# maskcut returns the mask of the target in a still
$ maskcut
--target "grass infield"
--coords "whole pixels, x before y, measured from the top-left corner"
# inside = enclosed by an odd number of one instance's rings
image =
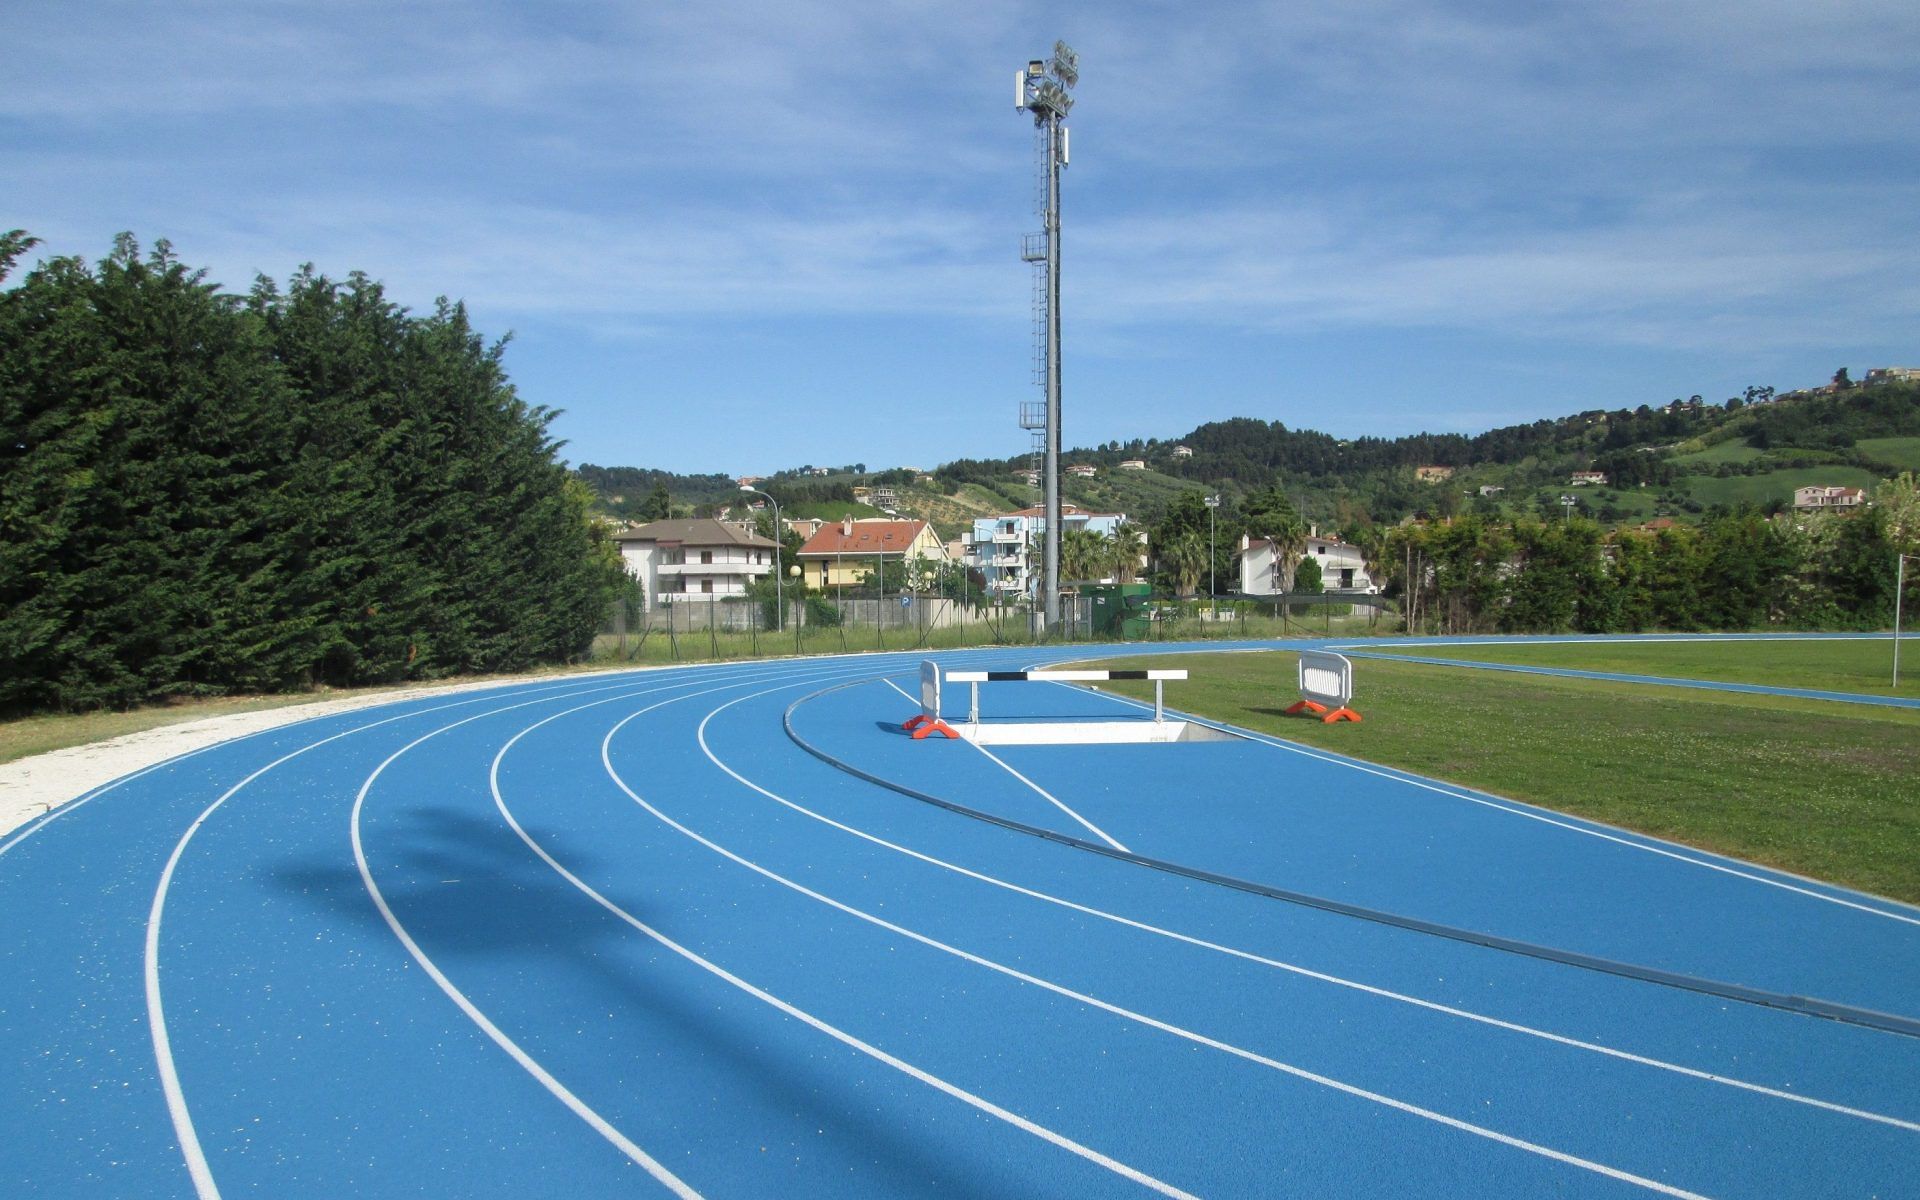
[[[1890,696],[1920,698],[1920,636],[1902,639],[1901,685],[1896,692],[1891,686],[1893,644],[1887,639],[1863,640],[1646,642],[1536,642],[1478,645],[1384,645],[1366,648],[1369,653],[1404,654],[1466,662],[1512,664]]]
[[[1168,687],[1169,706],[1249,729],[1905,901],[1920,902],[1920,711],[1516,674],[1366,659],[1355,661],[1358,724],[1326,725],[1282,712],[1296,697],[1296,656],[1282,651],[1188,656],[1191,679]],[[1151,684],[1114,683],[1110,691],[1150,699]],[[1795,677],[1795,684],[1848,691],[1828,673],[1821,684]],[[1637,672],[1700,675],[1699,655],[1684,669]],[[1098,664],[1115,668],[1149,665],[1139,659]],[[1798,654],[1801,643],[1771,647]],[[1452,657],[1466,648],[1434,648]]]

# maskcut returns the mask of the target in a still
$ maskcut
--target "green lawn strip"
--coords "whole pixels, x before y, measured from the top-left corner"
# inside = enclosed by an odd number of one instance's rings
[[[1920,437],[1890,437],[1858,440],[1854,445],[1857,450],[1875,460],[1899,466],[1909,470],[1920,471]]]
[[[1190,680],[1168,684],[1168,705],[1226,723],[1901,900],[1920,903],[1920,712],[1797,702],[1770,697],[1677,690],[1670,694],[1642,685],[1525,676],[1372,660],[1356,662],[1358,725],[1287,717],[1281,711],[1297,697],[1295,655],[1271,652],[1181,656]],[[1114,683],[1111,690],[1150,699],[1151,684]],[[1100,663],[1111,668],[1170,665],[1160,658]]]
[[[1672,461],[1678,464],[1689,464],[1696,463],[1713,464],[1751,461],[1760,457],[1764,452],[1740,438],[1733,438],[1710,445],[1701,451],[1673,456]]]
[[[356,688],[337,688],[287,694],[181,698],[124,711],[101,711],[73,714],[42,714],[0,722],[0,764],[39,754],[88,744],[161,727],[234,714],[268,710],[428,687],[514,678],[532,679],[544,676],[607,669],[620,664],[602,661],[530,672],[521,676],[473,676]]]
[[[1633,642],[1528,642],[1491,645],[1403,645],[1367,649],[1369,653],[1404,654],[1466,662],[1481,662],[1621,673],[1889,696],[1920,698],[1920,639],[1918,635],[1910,643],[1903,639],[1901,685],[1897,692],[1891,688],[1892,644],[1890,640],[1727,641]]]
[[[1861,468],[1837,465],[1825,467],[1785,468],[1760,475],[1720,477],[1710,476],[1686,476],[1682,481],[1691,499],[1703,505],[1736,505],[1742,503],[1766,504],[1773,501],[1790,502],[1796,489],[1801,487],[1833,485],[1859,487],[1872,491],[1880,477]]]
[[[170,725],[238,713],[267,710],[360,694],[356,691],[343,690],[319,694],[198,698],[118,712],[108,711],[77,714],[46,714],[0,722],[0,763]]]

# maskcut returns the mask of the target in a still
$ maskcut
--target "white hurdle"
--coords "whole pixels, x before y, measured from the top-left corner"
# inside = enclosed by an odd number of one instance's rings
[[[945,673],[947,682],[970,684],[970,710],[968,722],[976,726],[980,723],[979,684],[985,682],[1100,682],[1119,680],[1151,680],[1154,684],[1154,722],[1164,722],[1163,688],[1166,680],[1187,680],[1188,672],[1184,669],[1162,670],[952,671]],[[935,682],[933,696],[937,706],[938,692],[938,672],[931,660],[925,660],[922,671],[924,704],[928,668],[934,668]]]

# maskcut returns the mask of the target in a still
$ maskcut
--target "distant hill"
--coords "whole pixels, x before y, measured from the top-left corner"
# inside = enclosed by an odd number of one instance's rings
[[[1660,517],[1693,518],[1715,505],[1751,503],[1770,508],[1790,503],[1794,488],[1817,482],[1867,487],[1902,470],[1920,469],[1920,384],[1892,383],[1774,397],[1769,388],[1714,404],[1695,396],[1655,408],[1595,410],[1467,435],[1422,433],[1403,437],[1346,439],[1243,416],[1202,424],[1178,439],[1138,439],[1066,451],[1062,464],[1094,467],[1092,478],[1066,477],[1062,494],[1085,509],[1122,512],[1148,525],[1183,491],[1219,491],[1233,501],[1272,482],[1282,484],[1307,518],[1338,529],[1462,511],[1559,516],[1561,495],[1575,495],[1582,514],[1614,525]],[[1021,457],[942,463],[928,477],[908,468],[867,474],[862,463],[821,473],[808,468],[781,472],[759,483],[799,511],[828,517],[853,509],[854,487],[890,487],[898,514],[933,520],[944,537],[955,534],[975,517],[1039,503],[1042,493],[1017,476],[1031,461]],[[664,480],[677,508],[725,503],[737,497],[735,481],[723,476],[683,476],[656,470],[583,466],[578,471],[610,515],[624,515]],[[1415,474],[1420,467],[1451,468],[1444,482],[1422,482]],[[1603,472],[1605,485],[1573,485],[1576,472]],[[1120,467],[1136,459],[1145,469]]]

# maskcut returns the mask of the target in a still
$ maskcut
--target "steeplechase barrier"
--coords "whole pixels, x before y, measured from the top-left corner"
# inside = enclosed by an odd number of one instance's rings
[[[1068,744],[1118,742],[1159,742],[1225,740],[1234,736],[1197,723],[1167,719],[1164,701],[1164,683],[1188,679],[1186,669],[1113,670],[1085,669],[997,670],[955,670],[942,673],[934,660],[922,660],[920,675],[921,711],[903,725],[917,741],[934,735],[983,743]],[[1094,683],[1113,681],[1150,681],[1155,685],[1152,722],[1135,720],[982,722],[980,684],[1021,682]],[[968,684],[968,707],[964,718],[943,708],[943,684]]]
[[[1299,656],[1298,683],[1301,699],[1284,711],[1289,715],[1305,712],[1320,716],[1324,724],[1342,721],[1360,722],[1362,717],[1348,706],[1354,691],[1352,662],[1342,655],[1320,651],[1302,651]]]

